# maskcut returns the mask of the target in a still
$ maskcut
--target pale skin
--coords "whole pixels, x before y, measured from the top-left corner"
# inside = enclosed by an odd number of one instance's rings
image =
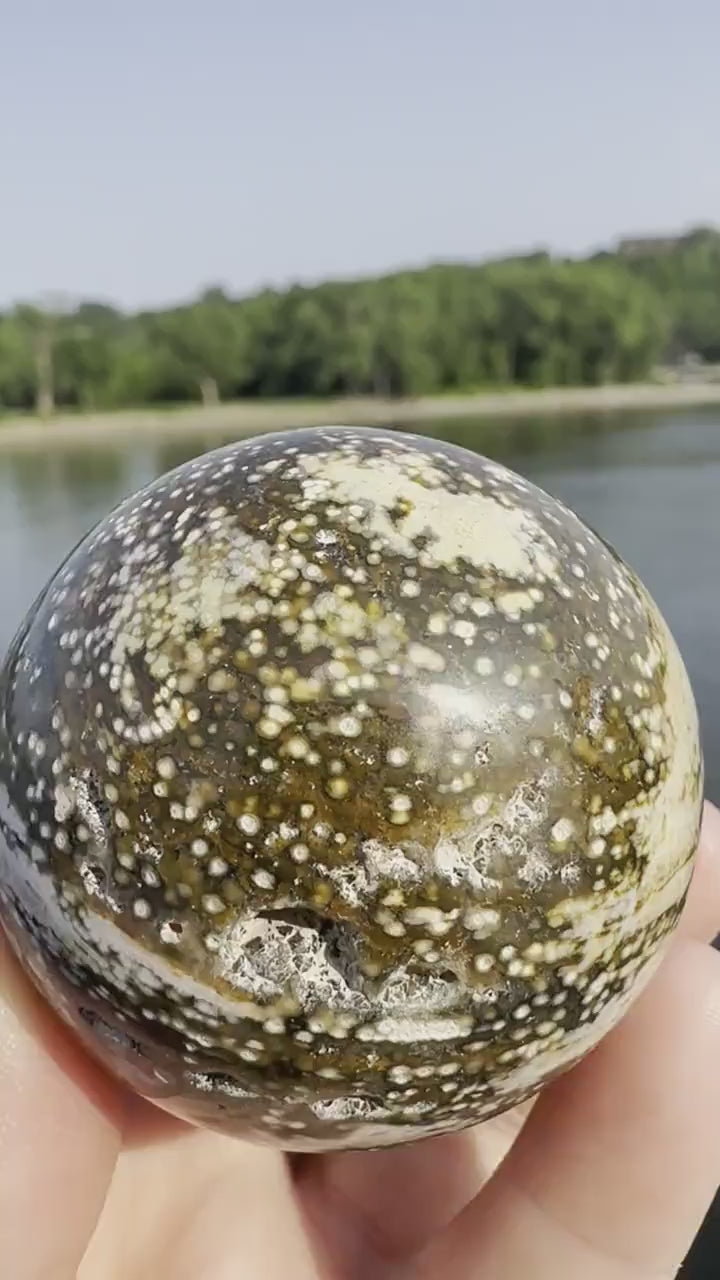
[[[707,806],[696,874],[677,936],[653,981],[623,1021],[590,1057],[542,1093],[535,1105],[456,1136],[380,1153],[351,1153],[286,1161],[281,1154],[187,1127],[116,1089],[82,1054],[34,995],[6,951],[0,952],[0,1272],[16,1280],[400,1280],[672,1280],[720,1183],[720,956],[708,944],[720,927],[720,813]]]

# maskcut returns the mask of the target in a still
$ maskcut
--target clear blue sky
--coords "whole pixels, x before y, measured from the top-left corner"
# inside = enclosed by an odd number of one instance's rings
[[[253,0],[3,0],[0,15],[0,304],[53,290],[136,305],[180,299],[213,282],[243,293],[264,283],[361,273],[440,258],[474,257],[542,245],[574,252],[638,231],[720,221],[720,7],[715,0]]]

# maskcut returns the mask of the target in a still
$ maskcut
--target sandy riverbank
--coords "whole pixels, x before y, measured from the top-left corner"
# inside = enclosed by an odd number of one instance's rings
[[[170,410],[144,410],[74,415],[59,415],[46,424],[32,417],[0,419],[0,450],[79,444],[92,446],[115,443],[119,437],[148,434],[173,438],[185,435],[238,436],[293,427],[332,425],[367,425],[410,426],[438,419],[515,417],[569,413],[634,411],[720,405],[720,382],[663,385],[645,384],[598,387],[527,390],[423,398],[411,400],[349,399],[308,402],[235,402],[206,409],[198,404]]]

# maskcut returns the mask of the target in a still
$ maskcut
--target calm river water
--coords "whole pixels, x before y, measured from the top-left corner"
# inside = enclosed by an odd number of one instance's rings
[[[422,431],[446,438],[507,463],[570,505],[629,560],[656,598],[679,642],[691,675],[703,723],[708,795],[720,802],[720,680],[717,675],[720,634],[720,413],[716,410],[664,414],[570,417],[494,423],[482,420],[423,425]],[[101,517],[125,495],[170,467],[226,440],[184,437],[178,442],[134,439],[78,450],[0,452],[0,654],[4,650],[28,606],[68,550]],[[695,1247],[686,1273],[687,1280],[707,1280],[718,1275],[720,1251],[720,1201]]]

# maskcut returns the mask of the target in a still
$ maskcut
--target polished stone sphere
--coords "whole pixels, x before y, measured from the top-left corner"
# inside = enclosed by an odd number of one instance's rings
[[[0,688],[0,914],[20,958],[48,1000],[110,1071],[175,1114],[239,1135],[297,1150],[379,1146],[458,1129],[511,1107],[585,1054],[619,1018],[657,964],[683,905],[698,840],[703,779],[695,704],[674,640],[644,588],[615,552],[560,503],[503,467],[448,444],[390,431],[337,428],[280,433],[235,444],[188,463],[124,502],[73,551],[32,609],[7,656]]]

